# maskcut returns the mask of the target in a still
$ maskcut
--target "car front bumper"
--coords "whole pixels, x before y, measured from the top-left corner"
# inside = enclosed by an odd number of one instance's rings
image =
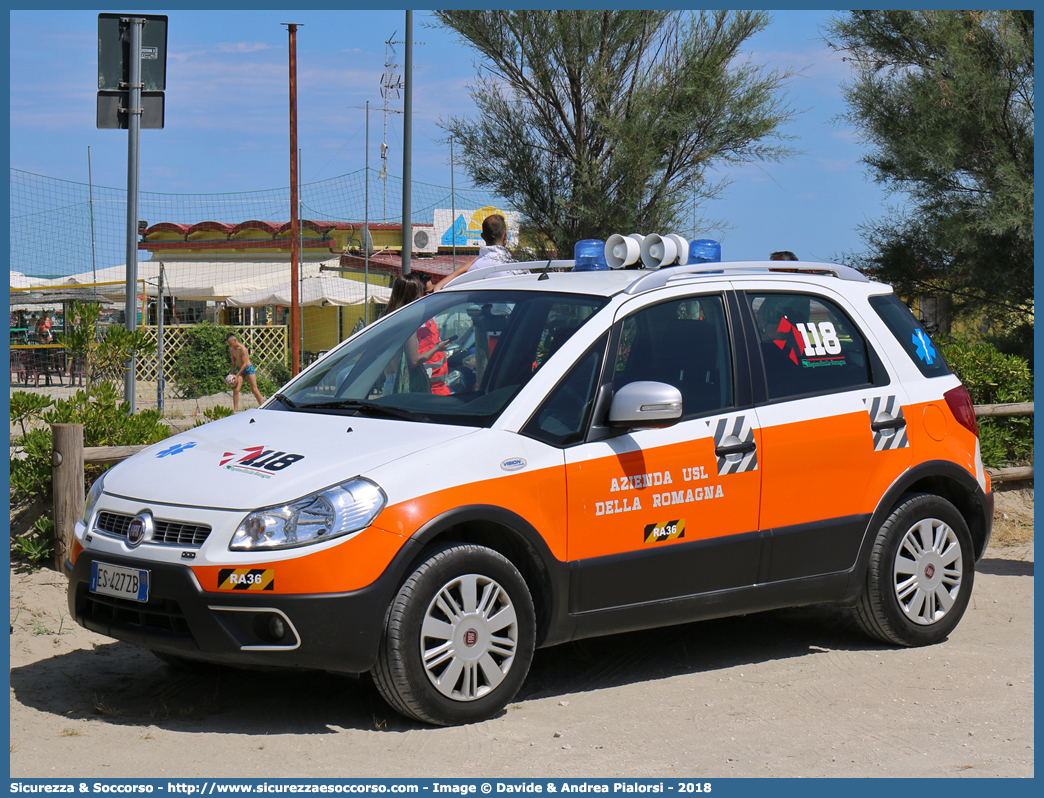
[[[232,665],[315,669],[347,673],[360,673],[369,670],[375,662],[385,614],[395,584],[387,575],[365,588],[347,593],[307,595],[266,594],[260,591],[205,592],[188,565],[155,562],[84,550],[71,567],[68,597],[70,614],[85,628],[110,637],[188,659]],[[91,568],[96,559],[108,564],[150,571],[149,598],[145,603],[90,592]]]

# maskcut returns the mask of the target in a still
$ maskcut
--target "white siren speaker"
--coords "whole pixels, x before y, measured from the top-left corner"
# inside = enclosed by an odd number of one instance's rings
[[[607,240],[604,251],[607,265],[614,270],[626,267],[638,262],[641,256],[643,236],[639,234],[632,234],[625,236],[618,234],[613,234]]]
[[[688,241],[675,234],[662,235],[652,234],[643,240],[641,250],[641,255],[644,266],[649,269],[657,269],[680,262],[684,263],[688,257]]]

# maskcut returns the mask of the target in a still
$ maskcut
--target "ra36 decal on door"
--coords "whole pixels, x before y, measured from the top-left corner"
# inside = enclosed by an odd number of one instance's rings
[[[679,519],[662,523],[649,525],[645,527],[644,534],[644,541],[646,544],[653,543],[659,543],[684,538],[685,523],[685,519]]]

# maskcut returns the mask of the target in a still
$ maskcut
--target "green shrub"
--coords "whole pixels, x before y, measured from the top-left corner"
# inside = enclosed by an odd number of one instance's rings
[[[142,330],[130,331],[119,325],[109,325],[102,328],[100,323],[101,305],[97,303],[84,304],[74,301],[68,330],[58,336],[58,341],[82,366],[86,375],[86,383],[88,390],[100,382],[122,380],[127,359],[132,356],[139,358],[153,354],[157,344]]]
[[[1018,356],[1002,354],[991,343],[975,342],[968,339],[940,336],[936,341],[952,370],[962,381],[975,404],[995,404],[1033,401],[1033,375],[1026,360]],[[978,421],[980,433],[980,447],[984,464],[988,467],[996,468],[1033,462],[1033,416],[1014,417],[980,417]]]
[[[14,539],[12,546],[13,552],[35,565],[43,561],[50,560],[53,554],[55,531],[55,524],[53,520],[47,517],[40,517],[34,523],[32,529]]]
[[[169,436],[172,432],[163,422],[158,410],[144,410],[134,415],[128,413],[129,405],[121,399],[116,384],[102,382],[90,391],[80,390],[71,397],[54,401],[41,408],[32,395],[19,391],[11,397],[10,420],[26,431],[12,441],[13,454],[10,467],[12,495],[16,501],[49,496],[51,492],[52,466],[51,462],[52,440],[50,425],[57,423],[78,423],[83,425],[84,447],[127,446],[155,443]],[[103,468],[94,466],[87,475],[88,486]],[[44,422],[47,426],[26,429],[28,425],[37,420]]]
[[[224,380],[229,371],[231,363],[227,336],[235,332],[233,328],[207,322],[190,327],[184,334],[184,345],[177,355],[171,380],[175,393],[182,398],[198,398],[229,390]]]
[[[291,378],[291,368],[287,363],[277,360],[265,362],[257,369],[259,390],[267,398],[280,390]]]
[[[217,405],[203,411],[204,420],[198,420],[193,427],[198,427],[210,422],[233,415],[233,410],[229,407],[221,405]]]
[[[49,500],[52,494],[52,434],[50,425],[57,423],[78,423],[83,425],[84,446],[126,446],[156,443],[172,434],[157,410],[145,410],[132,416],[128,413],[129,405],[121,400],[118,386],[112,383],[99,383],[89,390],[79,390],[73,397],[51,401],[20,391],[11,396],[10,421],[22,429],[22,434],[13,439],[10,463],[10,481],[12,504],[37,499]],[[12,553],[34,562],[47,558],[53,549],[53,521],[46,516],[37,520],[32,529],[11,541]],[[85,467],[85,491],[107,466],[95,465]],[[40,421],[47,426],[30,426]]]

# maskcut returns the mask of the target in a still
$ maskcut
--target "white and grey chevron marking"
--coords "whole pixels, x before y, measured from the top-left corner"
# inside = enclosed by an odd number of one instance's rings
[[[713,433],[715,445],[715,449],[723,445],[723,441],[730,439],[726,444],[746,443],[754,441],[753,426],[745,415],[741,415],[706,421],[709,426],[714,425]],[[719,476],[758,470],[757,453],[756,449],[737,458],[724,456],[717,456],[717,468]]]
[[[904,419],[903,410],[896,396],[889,396],[865,397],[863,400],[869,414],[871,423],[890,418]],[[883,451],[909,447],[909,443],[905,426],[897,430],[887,430],[871,431],[873,436],[874,451]]]

